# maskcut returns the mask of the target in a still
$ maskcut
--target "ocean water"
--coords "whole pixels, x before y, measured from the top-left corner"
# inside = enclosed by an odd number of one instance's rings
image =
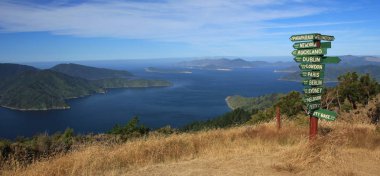
[[[272,93],[285,93],[293,90],[300,91],[302,87],[301,83],[277,80],[285,73],[274,73],[272,67],[247,69],[236,69],[232,71],[194,70],[192,74],[165,74],[144,72],[143,67],[125,67],[136,75],[146,78],[170,80],[175,85],[171,87],[161,88],[112,89],[105,94],[97,94],[86,97],[67,101],[72,108],[68,110],[60,110],[29,112],[23,112],[0,108],[0,138],[7,138],[11,139],[20,136],[30,137],[38,133],[53,133],[59,131],[63,131],[68,127],[73,128],[76,133],[97,133],[104,132],[108,130],[118,123],[123,124],[129,121],[133,116],[138,116],[141,123],[150,128],[158,128],[167,125],[174,127],[181,127],[194,121],[210,119],[229,111],[224,98],[230,95],[239,95],[252,97]]]

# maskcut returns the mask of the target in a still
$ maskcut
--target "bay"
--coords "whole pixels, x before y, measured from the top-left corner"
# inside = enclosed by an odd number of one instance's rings
[[[232,95],[239,95],[252,97],[272,93],[285,93],[294,90],[301,91],[302,87],[302,83],[296,82],[283,81],[277,80],[285,73],[274,73],[272,67],[247,69],[235,69],[231,71],[203,70],[192,70],[193,74],[162,74],[145,72],[142,67],[127,68],[134,74],[145,78],[170,80],[175,86],[164,88],[115,89],[109,91],[105,94],[97,94],[87,97],[70,100],[68,102],[72,109],[66,110],[40,111],[30,112],[15,111],[4,108],[0,108],[0,138],[5,138],[12,139],[18,136],[24,136],[29,137],[38,133],[42,133],[46,132],[50,134],[59,131],[63,131],[68,127],[73,128],[76,133],[100,133],[108,130],[118,123],[123,124],[127,123],[133,116],[139,116],[141,124],[153,129],[162,127],[168,125],[178,128],[194,121],[211,119],[226,112],[230,111],[225,102],[226,97]]]

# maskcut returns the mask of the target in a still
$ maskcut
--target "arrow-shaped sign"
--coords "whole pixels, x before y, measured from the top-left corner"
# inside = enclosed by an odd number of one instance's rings
[[[323,57],[322,62],[325,63],[338,63],[342,60],[338,57]]]
[[[291,41],[300,41],[313,40],[317,40],[317,36],[321,34],[318,33],[314,33],[310,34],[306,34],[296,35],[292,35],[290,38]]]
[[[319,110],[315,110],[312,115],[315,117],[316,117],[330,121],[334,121],[336,119],[337,113],[333,111],[331,111],[324,109],[317,109]]]
[[[316,38],[316,40],[321,40],[330,41],[334,41],[335,39],[335,37],[334,36],[324,35],[317,35]]]
[[[302,71],[300,75],[301,77],[306,78],[323,78],[324,74],[324,72],[322,71]]]
[[[313,33],[309,34],[293,35],[290,37],[291,42],[292,41],[299,41],[316,40],[320,40],[333,41],[335,39],[334,36],[322,35],[318,33]]]
[[[323,64],[300,64],[299,67],[300,69],[305,70],[324,70],[325,65]]]
[[[310,115],[310,112],[316,109],[318,109],[322,106],[321,105],[320,103],[310,103],[312,104],[307,104],[307,108],[309,112]]]
[[[308,56],[315,55],[313,56],[318,55],[323,55],[327,54],[327,49],[325,48],[317,48],[315,49],[307,49],[295,50],[291,53],[295,56]]]
[[[295,57],[294,59],[296,62],[309,63],[318,63],[322,62],[322,58],[324,57],[321,56],[303,56],[299,57]]]
[[[312,87],[310,88],[304,88],[303,90],[305,94],[321,94],[324,88],[322,87]]]
[[[318,95],[314,96],[308,96],[303,99],[303,100],[305,103],[320,102],[322,99],[322,95]]]
[[[293,44],[293,48],[297,49],[301,49],[318,48],[331,48],[331,42],[299,42],[301,43],[297,43]]]
[[[307,80],[303,80],[303,85],[306,86],[322,86],[324,81],[322,80],[324,79],[305,79]]]

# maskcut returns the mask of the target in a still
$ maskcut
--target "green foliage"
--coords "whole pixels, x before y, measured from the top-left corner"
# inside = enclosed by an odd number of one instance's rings
[[[244,97],[236,95],[237,96],[230,96],[226,98],[226,101],[228,105],[231,109],[236,109],[240,108],[245,110],[247,111],[251,111],[255,109],[258,110],[267,108],[273,106],[280,98],[284,96],[284,94],[268,94],[266,95],[265,95],[257,97]]]
[[[276,108],[277,106],[280,108],[281,114],[285,114],[290,118],[291,118],[298,114],[298,113],[303,111],[303,106],[304,104],[302,100],[302,96],[301,93],[294,91],[292,91],[285,96],[280,98],[280,99],[275,105]]]
[[[149,131],[150,130],[142,125],[138,126],[139,121],[138,117],[133,117],[128,123],[123,126],[116,124],[108,133],[110,134],[123,136],[121,137],[125,138],[134,137],[138,137],[147,134]]]
[[[89,95],[93,93],[102,91],[100,88],[81,78],[76,78],[49,70],[44,70],[40,71],[29,71],[0,83],[0,105],[18,109],[33,109],[38,110],[55,109],[68,108],[68,106],[65,102],[65,99],[76,97],[80,97],[85,95]]]
[[[167,135],[173,134],[178,132],[178,130],[174,128],[173,128],[169,125],[168,124],[167,126],[160,128],[156,130],[155,131],[162,134]]]
[[[271,108],[265,108],[267,109],[260,110],[255,114],[251,116],[251,118],[248,123],[253,124],[264,122],[267,122],[274,118],[275,114],[275,111],[273,107],[269,107]]]
[[[242,109],[237,109],[227,113],[216,118],[205,121],[197,121],[189,124],[185,126],[180,130],[183,131],[196,131],[208,129],[221,128],[229,127],[238,125],[246,123],[250,118],[251,114],[246,111]]]
[[[150,80],[138,79],[131,80],[123,78],[131,75],[129,72],[82,66],[65,64],[54,67],[57,71],[49,70],[38,70],[28,66],[13,66],[16,64],[0,64],[0,68],[5,70],[0,70],[0,78],[4,76],[8,78],[0,81],[0,105],[6,107],[17,109],[30,110],[66,109],[70,107],[66,103],[67,99],[86,96],[95,93],[105,92],[104,88],[149,87],[157,87],[172,86],[170,82],[162,80]],[[81,78],[83,77],[90,79],[97,78],[102,80],[88,80]],[[16,69],[11,77],[10,75],[11,69]]]
[[[356,109],[358,103],[363,104],[367,104],[369,100],[379,93],[380,93],[380,87],[376,80],[370,77],[369,74],[361,75],[359,75],[355,72],[348,72],[347,74],[339,76],[338,81],[339,79],[339,83],[337,87],[337,91],[339,92],[339,99],[342,100],[348,100],[352,107],[352,109]]]

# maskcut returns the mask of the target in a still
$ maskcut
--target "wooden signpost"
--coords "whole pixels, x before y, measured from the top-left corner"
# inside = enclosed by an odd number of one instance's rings
[[[316,136],[318,131],[318,118],[326,120],[331,121],[335,120],[337,115],[335,112],[324,109],[320,109],[322,97],[324,80],[323,81],[324,76],[325,64],[335,63],[336,64],[340,62],[340,58],[336,57],[328,57],[324,56],[327,52],[327,48],[331,48],[331,41],[335,40],[334,36],[324,35],[317,33],[308,34],[294,35],[290,37],[290,40],[297,43],[293,44],[293,48],[296,49],[291,54],[295,56],[294,60],[299,63],[300,63],[299,67],[301,70],[300,76],[305,79],[301,83],[306,87],[303,89],[304,95],[303,101],[304,101],[306,105],[308,115],[310,115],[310,131],[309,138],[313,140]],[[327,41],[329,42],[321,42],[321,40]]]

